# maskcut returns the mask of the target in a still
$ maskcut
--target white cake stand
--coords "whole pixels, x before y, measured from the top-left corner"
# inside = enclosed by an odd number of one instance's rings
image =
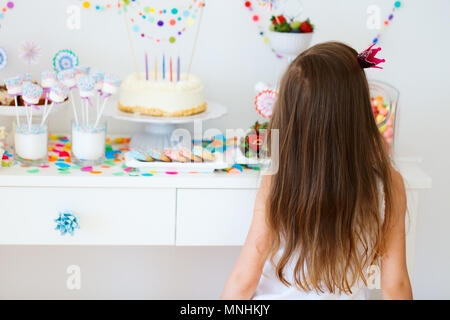
[[[195,115],[182,117],[159,117],[142,115],[138,113],[127,113],[118,109],[116,100],[111,103],[108,110],[104,114],[115,119],[142,123],[146,124],[144,130],[135,134],[131,138],[130,147],[135,149],[148,150],[152,148],[162,149],[173,146],[181,141],[174,141],[172,135],[178,124],[183,124],[197,122],[219,118],[227,113],[227,108],[224,106],[216,102],[207,101],[207,109],[203,112]]]
[[[20,117],[21,116],[26,116],[26,111],[25,107],[21,106],[17,107],[18,109],[17,111],[15,106],[0,106],[0,116],[10,116],[15,117],[16,115],[16,110]],[[67,100],[62,103],[59,104],[55,104],[52,108],[51,113],[57,112],[58,111],[65,107],[65,106],[68,102],[68,100]],[[42,116],[43,114],[44,109],[43,105],[39,105],[39,109],[38,110],[34,108],[32,109],[33,116]],[[48,107],[50,106],[50,102],[49,101]]]

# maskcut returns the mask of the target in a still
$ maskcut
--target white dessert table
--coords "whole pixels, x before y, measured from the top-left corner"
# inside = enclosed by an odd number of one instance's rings
[[[139,177],[104,175],[93,175],[77,172],[70,175],[61,175],[51,168],[33,175],[24,173],[24,168],[0,168],[0,245],[32,245],[73,246],[77,245],[124,246],[192,246],[215,247],[219,250],[223,246],[241,246],[245,239],[251,220],[253,206],[260,178],[259,171],[246,170],[241,174],[231,174],[224,172],[209,174],[186,174],[170,175],[158,173],[151,177]],[[431,188],[431,178],[414,162],[400,161],[396,164],[404,178],[408,196],[407,249],[408,268],[412,279],[414,271],[415,229],[418,214],[419,194],[421,190]],[[80,229],[75,231],[74,236],[67,235],[61,236],[54,228],[58,210],[70,209],[79,217]],[[212,283],[198,284],[206,287],[219,285]]]

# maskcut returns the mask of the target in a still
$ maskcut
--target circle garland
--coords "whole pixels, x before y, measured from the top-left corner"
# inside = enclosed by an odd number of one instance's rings
[[[9,10],[13,9],[15,6],[14,2],[12,1],[8,1],[5,6],[0,6],[0,20],[4,18],[5,14]],[[1,27],[1,23],[0,25]]]
[[[391,12],[388,16],[383,22],[383,24],[380,29],[380,31],[377,35],[372,41],[372,44],[376,44],[379,40],[381,36],[382,32],[384,32],[385,28],[390,25],[390,24],[394,17],[394,12],[401,7],[401,1],[395,1]]]
[[[0,47],[0,70],[4,69],[7,65],[8,61],[8,57],[6,52],[4,48],[2,47]]]
[[[155,8],[146,7],[138,13],[138,19],[131,18],[132,28],[134,32],[139,34],[141,38],[149,39],[158,43],[163,42],[176,43],[177,37],[181,37],[186,30],[190,27],[193,26],[198,15],[199,9],[204,6],[204,2],[195,0],[187,8],[181,9],[176,8],[156,10]],[[161,28],[161,27],[176,28],[182,20],[186,24],[176,29],[176,33],[166,38],[156,37],[150,34],[146,34],[145,32],[141,32],[142,28],[142,24],[139,24],[138,20],[149,22]]]
[[[79,60],[77,56],[73,51],[66,49],[57,52],[53,58],[53,67],[56,72],[59,72],[63,70],[71,69],[79,65]]]
[[[244,6],[248,9],[251,14],[251,18],[252,20],[256,25],[257,26],[259,35],[261,36],[265,44],[267,44],[278,59],[285,59],[287,58],[280,54],[270,45],[270,40],[266,34],[265,27],[261,24],[261,20],[259,14],[256,13],[253,7],[252,1],[248,0],[244,0]],[[272,2],[272,6],[270,6],[270,11],[274,7],[273,2],[274,1],[269,1]],[[262,0],[257,0],[260,1]]]
[[[137,14],[129,19],[131,23],[131,29],[140,39],[148,39],[156,42],[157,43],[166,42],[172,44],[176,42],[178,38],[182,36],[186,30],[194,24],[198,14],[199,9],[205,5],[205,2],[200,0],[193,0],[190,4],[182,8],[171,7],[167,8],[158,8],[147,5],[140,7]],[[138,1],[134,0],[120,1],[107,1],[107,3],[97,4],[98,3],[91,4],[91,2],[86,0],[80,0],[83,1],[82,7],[86,9],[93,8],[99,12],[103,12],[109,9],[116,8],[118,9],[118,14],[122,14],[122,9],[129,13],[131,8],[137,8]],[[144,28],[143,23],[151,23],[154,27],[165,28],[172,28],[176,30],[174,33],[166,37],[156,37],[150,33],[146,34],[143,30]],[[179,25],[184,21],[184,25]],[[116,2],[116,6],[112,3]]]

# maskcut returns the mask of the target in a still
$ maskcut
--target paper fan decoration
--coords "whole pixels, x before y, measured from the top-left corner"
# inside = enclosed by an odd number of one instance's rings
[[[39,44],[33,41],[24,41],[19,48],[19,56],[27,65],[36,64],[41,56],[41,48]]]
[[[278,94],[275,90],[267,89],[262,91],[256,96],[255,100],[255,104],[257,112],[262,116],[266,118],[267,118],[271,117],[273,110]]]
[[[55,71],[58,72],[65,70],[71,69],[75,67],[79,64],[78,58],[76,54],[70,50],[66,49],[62,50],[61,50],[56,53],[53,59],[53,66]]]
[[[4,48],[0,47],[0,70],[4,69],[6,67],[8,60],[7,54]]]

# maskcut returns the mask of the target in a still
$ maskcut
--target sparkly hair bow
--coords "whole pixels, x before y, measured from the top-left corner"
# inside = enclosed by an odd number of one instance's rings
[[[382,67],[376,66],[380,63],[386,62],[385,61],[385,59],[380,59],[375,57],[375,55],[382,49],[380,48],[372,49],[372,47],[376,44],[372,44],[371,46],[362,52],[357,55],[357,59],[359,64],[361,68],[378,68],[382,69]]]

